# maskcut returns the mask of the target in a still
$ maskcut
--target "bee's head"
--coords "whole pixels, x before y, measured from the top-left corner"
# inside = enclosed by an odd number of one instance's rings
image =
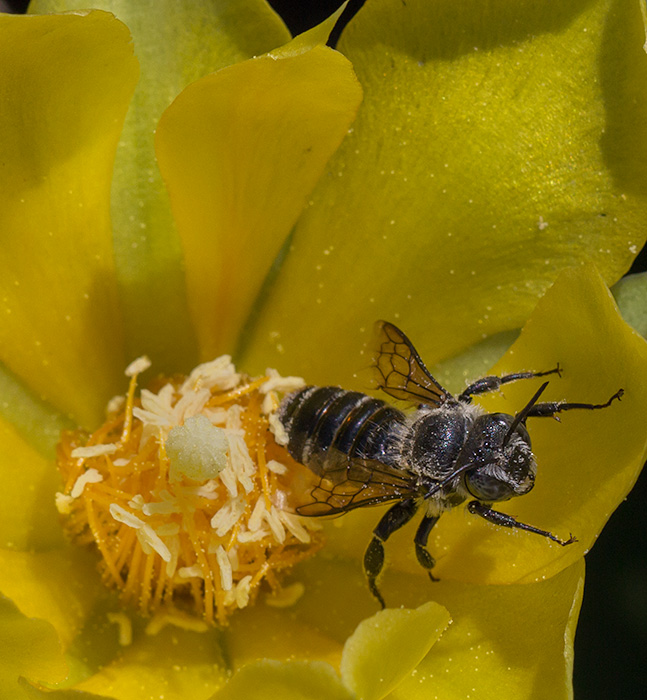
[[[469,436],[465,446],[467,452],[463,457],[475,466],[466,470],[464,477],[464,485],[468,492],[479,501],[488,502],[504,501],[513,497],[526,494],[533,488],[536,471],[536,463],[531,448],[530,438],[524,424],[509,414],[496,413],[483,415],[476,419],[470,430]]]

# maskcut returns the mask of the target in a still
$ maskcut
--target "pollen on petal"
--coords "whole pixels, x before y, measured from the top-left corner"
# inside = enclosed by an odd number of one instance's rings
[[[55,501],[69,537],[80,545],[94,547],[100,555],[99,568],[106,585],[118,589],[122,600],[152,619],[145,632],[152,634],[169,625],[200,631],[216,624],[225,624],[231,613],[254,602],[264,581],[277,595],[281,588],[281,574],[319,549],[322,543],[319,522],[296,515],[291,504],[291,470],[298,467],[274,437],[269,427],[281,392],[303,384],[298,378],[282,378],[274,371],[254,380],[239,373],[227,355],[199,366],[186,377],[160,378],[137,395],[137,377],[151,365],[145,357],[135,361],[126,370],[130,380],[125,396],[110,400],[106,423],[89,436],[81,431],[63,433],[58,449],[58,464],[64,483]],[[127,638],[125,618],[109,618],[120,627],[120,637]]]

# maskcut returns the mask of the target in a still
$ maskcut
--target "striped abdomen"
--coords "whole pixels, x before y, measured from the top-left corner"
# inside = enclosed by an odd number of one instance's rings
[[[288,436],[288,451],[295,460],[311,468],[318,473],[326,466],[326,456],[334,452],[353,458],[375,459],[384,464],[392,464],[401,451],[397,449],[404,423],[404,413],[382,401],[358,392],[347,391],[337,387],[316,387],[308,386],[289,395],[283,400],[278,414]]]

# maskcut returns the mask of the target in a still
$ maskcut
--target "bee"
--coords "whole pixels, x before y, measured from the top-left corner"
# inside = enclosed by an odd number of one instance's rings
[[[549,382],[544,382],[518,414],[488,413],[471,401],[474,396],[497,390],[511,382],[561,373],[559,365],[547,371],[529,371],[480,378],[454,397],[431,375],[408,337],[392,323],[378,322],[379,346],[375,365],[379,378],[378,388],[395,400],[413,402],[417,407],[408,413],[369,395],[332,386],[307,386],[285,396],[278,409],[278,418],[284,429],[289,454],[320,478],[311,493],[312,501],[296,509],[301,516],[335,516],[355,509],[394,502],[375,527],[362,562],[370,591],[384,609],[385,603],[376,582],[384,564],[384,542],[422,510],[423,515],[413,540],[417,559],[432,581],[435,560],[427,548],[428,536],[443,512],[469,500],[466,510],[496,525],[529,531],[565,546],[577,540],[572,534],[566,541],[548,532],[493,509],[491,504],[526,494],[534,487],[537,466],[526,424],[527,418],[554,417],[565,411],[605,409],[624,394],[622,388],[603,404],[538,401]]]

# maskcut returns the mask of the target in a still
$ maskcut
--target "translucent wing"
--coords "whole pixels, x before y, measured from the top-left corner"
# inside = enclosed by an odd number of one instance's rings
[[[381,379],[378,387],[395,399],[427,404],[436,407],[443,405],[451,396],[435,379],[427,369],[412,343],[402,331],[389,322],[381,321],[378,324],[379,342],[375,365]]]
[[[320,481],[311,491],[312,501],[295,509],[302,516],[320,516],[341,514],[357,508],[378,505],[382,503],[418,495],[419,491],[417,478],[408,472],[385,465],[375,460],[351,458],[341,453],[322,457],[319,464],[308,464],[309,468],[320,477]]]

